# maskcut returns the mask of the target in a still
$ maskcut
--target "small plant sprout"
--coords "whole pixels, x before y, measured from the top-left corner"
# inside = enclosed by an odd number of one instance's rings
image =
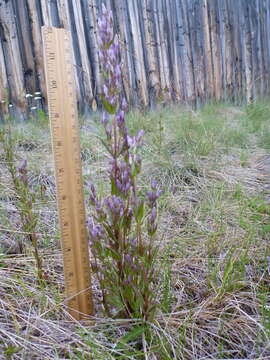
[[[157,246],[155,240],[157,228],[157,201],[160,195],[161,191],[157,189],[157,183],[153,181],[151,185],[151,190],[147,192],[147,201],[145,201],[138,187],[137,179],[141,169],[141,159],[139,152],[143,144],[143,130],[139,131],[136,136],[131,136],[128,131],[125,120],[125,113],[127,109],[127,101],[121,97],[121,65],[119,61],[119,44],[118,37],[114,34],[112,13],[103,5],[102,14],[98,22],[99,36],[99,55],[104,79],[103,92],[101,99],[105,110],[101,120],[105,130],[105,139],[101,140],[108,153],[110,161],[110,167],[108,173],[110,184],[110,194],[102,199],[98,195],[94,185],[90,185],[90,196],[89,201],[93,208],[93,215],[88,218],[88,226],[94,262],[102,294],[104,309],[109,316],[114,316],[149,320],[153,319],[156,308],[156,293],[157,273],[154,266],[157,254]]]

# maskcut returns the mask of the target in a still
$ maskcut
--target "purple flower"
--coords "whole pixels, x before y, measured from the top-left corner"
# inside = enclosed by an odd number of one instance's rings
[[[87,225],[90,237],[93,243],[98,240],[102,240],[100,239],[104,236],[104,232],[102,226],[99,224],[95,224],[94,220],[92,217],[88,217],[87,221]]]
[[[144,130],[141,129],[138,133],[136,137],[136,140],[137,144],[140,144],[143,136],[144,136]]]
[[[128,135],[127,138],[128,144],[130,148],[131,149],[135,151],[136,150],[141,147],[143,143],[142,142],[142,138],[144,134],[144,131],[142,130],[140,130],[136,136],[132,136],[134,137]]]
[[[152,180],[151,182],[151,186],[152,190],[156,190],[157,188],[157,181],[156,180]]]
[[[122,110],[117,114],[116,118],[117,124],[120,130],[121,129],[122,129],[125,124],[124,113],[124,111]]]
[[[151,213],[150,217],[150,221],[153,225],[155,223],[157,216],[157,212],[156,207],[153,207]]]
[[[108,214],[110,215],[113,222],[119,221],[119,217],[120,218],[123,216],[124,212],[124,203],[122,199],[115,195],[113,195],[108,197],[107,197],[104,202],[107,208]]]
[[[106,127],[109,121],[109,116],[107,112],[103,112],[102,117],[101,123],[102,123],[104,127]]]
[[[131,265],[133,261],[132,262],[132,258],[130,254],[126,254],[124,258],[125,262],[126,262],[130,265]]]
[[[134,148],[136,144],[136,140],[135,137],[127,136],[127,138],[128,144],[130,148]]]
[[[95,188],[93,184],[91,184],[90,187],[90,191],[89,200],[92,205],[97,206],[98,202]]]
[[[150,203],[154,203],[157,199],[158,197],[156,193],[157,192],[151,191],[147,191],[147,196]]]

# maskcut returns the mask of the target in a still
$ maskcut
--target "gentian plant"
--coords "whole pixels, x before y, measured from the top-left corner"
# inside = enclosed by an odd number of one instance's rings
[[[90,203],[93,208],[93,216],[88,218],[88,226],[91,246],[94,259],[94,265],[97,270],[97,276],[101,290],[104,310],[110,316],[133,318],[141,318],[145,320],[152,320],[157,307],[156,299],[157,291],[157,273],[155,263],[157,255],[157,245],[155,238],[157,227],[157,201],[161,193],[157,188],[157,183],[153,180],[150,191],[143,196],[138,187],[138,176],[141,171],[142,162],[139,152],[143,144],[143,130],[139,131],[136,136],[131,136],[128,131],[125,119],[125,114],[127,110],[127,102],[121,95],[121,65],[119,59],[119,41],[113,30],[113,21],[112,14],[103,4],[102,14],[98,22],[99,34],[99,55],[104,82],[101,100],[104,107],[104,111],[101,122],[105,130],[105,138],[101,140],[107,151],[110,159],[108,173],[110,181],[110,194],[102,199],[98,195],[94,185],[90,185]]]
[[[18,167],[16,165],[16,160],[15,139],[11,134],[11,130],[9,127],[7,131],[4,129],[0,131],[0,143],[2,143],[8,170],[12,180],[17,199],[16,203],[15,203],[20,216],[23,232],[27,240],[32,246],[34,256],[36,264],[38,281],[43,284],[44,276],[42,265],[42,258],[39,253],[38,244],[38,237],[36,231],[38,220],[38,216],[33,209],[36,201],[36,197],[30,186],[28,177],[27,160],[23,159]],[[24,244],[20,241],[19,248],[21,253],[24,253]]]

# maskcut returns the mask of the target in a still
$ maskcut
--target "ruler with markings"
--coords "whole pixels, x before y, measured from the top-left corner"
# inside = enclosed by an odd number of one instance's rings
[[[80,142],[74,78],[74,70],[72,61],[70,33],[66,30],[52,27],[42,27],[43,39],[43,48],[47,89],[50,124],[55,167],[55,173],[57,188],[57,199],[61,233],[61,241],[63,257],[66,299],[70,314],[77,320],[84,318],[84,314],[92,315],[92,300],[90,270],[88,245],[86,229],[81,160],[80,155]]]

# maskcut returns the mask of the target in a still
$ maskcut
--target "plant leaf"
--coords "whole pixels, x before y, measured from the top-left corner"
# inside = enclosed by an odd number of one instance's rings
[[[119,341],[115,349],[120,349],[124,346],[128,344],[129,342],[134,341],[147,330],[147,326],[137,326],[133,328],[129,331],[129,332],[119,339]]]
[[[117,107],[112,105],[106,100],[104,96],[102,96],[101,99],[101,101],[106,111],[110,114],[115,114],[116,112]]]

